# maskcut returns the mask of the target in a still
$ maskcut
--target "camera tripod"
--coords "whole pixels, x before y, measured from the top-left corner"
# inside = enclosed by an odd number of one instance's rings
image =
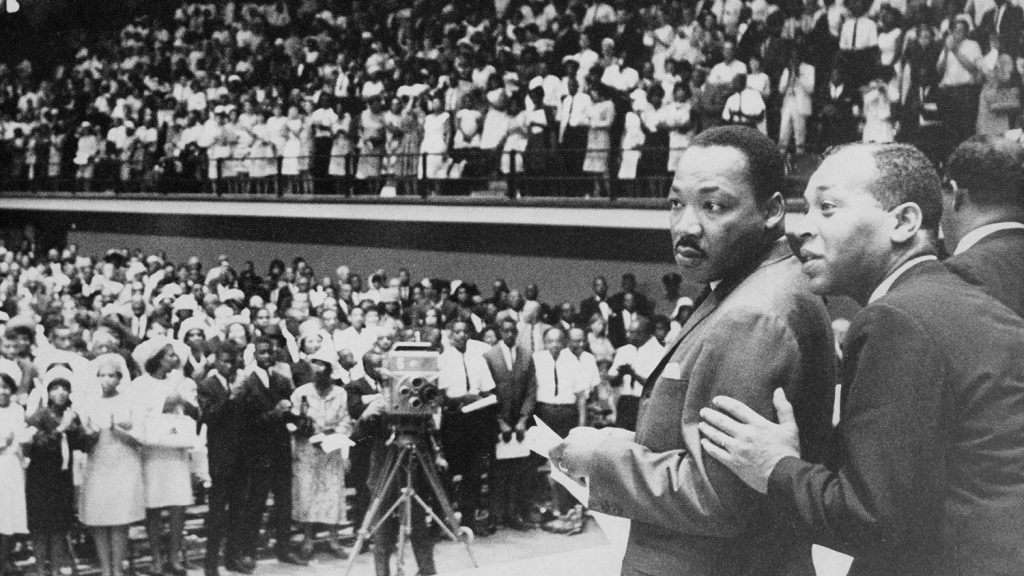
[[[402,430],[396,427],[393,436],[389,443],[383,476],[385,480],[377,487],[357,534],[357,538],[350,553],[350,559],[345,575],[350,573],[365,542],[382,527],[387,520],[398,514],[400,524],[396,546],[397,567],[396,576],[404,576],[405,545],[412,532],[413,504],[418,505],[440,526],[448,538],[457,542],[461,540],[474,567],[478,565],[470,545],[474,535],[468,527],[460,527],[458,519],[441,483],[437,469],[432,458],[420,448],[423,433]],[[421,470],[440,506],[445,518],[441,518],[414,489],[414,480],[417,467]],[[385,510],[385,501],[392,493],[392,489],[400,484],[404,476],[404,484],[395,500]]]

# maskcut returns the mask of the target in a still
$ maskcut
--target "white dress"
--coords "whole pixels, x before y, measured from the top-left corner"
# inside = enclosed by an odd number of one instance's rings
[[[866,143],[886,143],[893,142],[895,138],[895,128],[891,120],[891,107],[889,99],[884,89],[873,88],[864,94],[863,101],[865,122],[862,137],[862,141]]]
[[[12,438],[11,444],[0,449],[0,535],[28,534],[25,486],[25,476],[20,443],[24,438],[26,425],[24,409],[12,400],[11,405],[0,409],[0,445],[5,444],[8,437]]]
[[[286,134],[282,154],[283,158],[281,171],[283,175],[298,176],[300,169],[300,157],[302,153],[302,145],[303,123],[301,118],[294,118],[286,120],[285,125]]]
[[[158,447],[144,447],[142,453],[146,508],[156,508],[193,505],[189,451],[185,449]],[[163,407],[166,399],[177,390],[189,403],[196,403],[196,384],[191,379],[185,378],[181,372],[175,371],[163,380],[158,380],[148,374],[143,374],[131,382],[129,392],[136,410],[134,426],[141,430],[147,420],[163,413]]]
[[[448,128],[450,116],[448,112],[427,114],[424,119],[423,132],[423,138],[420,149],[421,154],[426,154],[425,171],[421,164],[421,177],[432,179],[442,178],[446,177],[444,168],[445,160],[448,150]]]
[[[92,400],[82,412],[83,421],[88,422],[93,430],[99,430],[98,441],[87,459],[81,494],[79,500],[81,522],[87,526],[118,526],[130,524],[144,519],[146,505],[143,478],[143,464],[141,451],[120,435],[111,430],[111,423],[133,423],[134,408],[131,399],[123,393],[110,398],[102,397]]]
[[[639,115],[631,110],[625,117],[624,132],[621,143],[622,150],[618,176],[619,179],[635,179],[637,174],[637,168],[641,153],[641,148],[646,140]]]

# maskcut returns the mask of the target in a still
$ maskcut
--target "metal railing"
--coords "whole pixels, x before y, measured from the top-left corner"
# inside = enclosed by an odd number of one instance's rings
[[[663,197],[672,181],[668,166],[669,149],[617,150],[581,150],[555,149],[542,152],[454,149],[446,153],[397,154],[356,152],[342,156],[270,157],[209,157],[203,149],[193,148],[180,155],[147,162],[100,156],[80,165],[69,162],[21,164],[20,170],[0,166],[0,190],[27,192],[199,193],[217,196],[246,194],[282,197],[299,195],[350,196],[416,196],[557,197],[650,198]],[[640,167],[620,177],[622,163],[640,163]]]

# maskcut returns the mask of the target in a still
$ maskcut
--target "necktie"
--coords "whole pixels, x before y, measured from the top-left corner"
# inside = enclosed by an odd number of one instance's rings
[[[998,34],[1000,30],[1000,26],[1005,6],[1005,4],[1001,7],[997,8],[996,20],[995,25],[995,32]]]
[[[561,128],[560,141],[564,141],[564,136],[566,129],[570,126],[571,120],[571,116],[574,104],[574,95],[569,95],[565,97],[569,100],[569,105],[568,110],[565,116],[565,124]]]
[[[857,38],[857,30],[859,21],[859,17],[854,19],[853,31],[851,39],[851,50],[856,50]]]
[[[559,385],[557,369],[557,359],[553,364],[554,388],[554,394],[557,399],[559,392]]]
[[[462,360],[464,371],[465,378],[466,394],[470,394],[470,378],[466,361],[464,353],[462,356]]]

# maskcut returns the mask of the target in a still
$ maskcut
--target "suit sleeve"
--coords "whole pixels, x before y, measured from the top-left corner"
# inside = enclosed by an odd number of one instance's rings
[[[689,381],[677,384],[686,386],[686,406],[683,413],[665,417],[678,418],[685,444],[676,450],[657,452],[637,443],[622,441],[606,443],[596,450],[591,468],[591,504],[594,509],[655,525],[671,531],[701,536],[729,537],[742,533],[752,522],[764,519],[765,499],[743,483],[725,467],[703,453],[697,428],[699,409],[709,405],[713,396],[724,395],[739,400],[767,418],[775,419],[772,397],[775,389],[797,381],[800,376],[800,351],[791,329],[777,317],[752,309],[732,309],[708,328],[690,369],[682,376]]]
[[[229,412],[228,408],[230,400],[228,394],[218,394],[212,390],[213,386],[220,386],[220,382],[213,382],[209,378],[200,384],[197,391],[197,396],[201,417],[201,423],[208,424],[219,422],[225,418]]]
[[[535,365],[532,357],[529,357],[527,372],[525,376],[527,384],[527,388],[520,413],[520,418],[528,419],[532,416],[536,406],[537,390],[537,383]]]
[[[769,478],[769,499],[776,508],[812,534],[816,541],[849,554],[868,551],[875,555],[901,546],[917,524],[928,525],[941,521],[941,506],[935,506],[943,491],[942,435],[947,432],[939,427],[940,393],[934,389],[942,382],[943,360],[928,335],[913,319],[900,311],[877,305],[864,311],[865,319],[857,323],[849,333],[850,360],[857,371],[849,381],[840,428],[843,460],[831,469],[792,458],[781,460]]]

